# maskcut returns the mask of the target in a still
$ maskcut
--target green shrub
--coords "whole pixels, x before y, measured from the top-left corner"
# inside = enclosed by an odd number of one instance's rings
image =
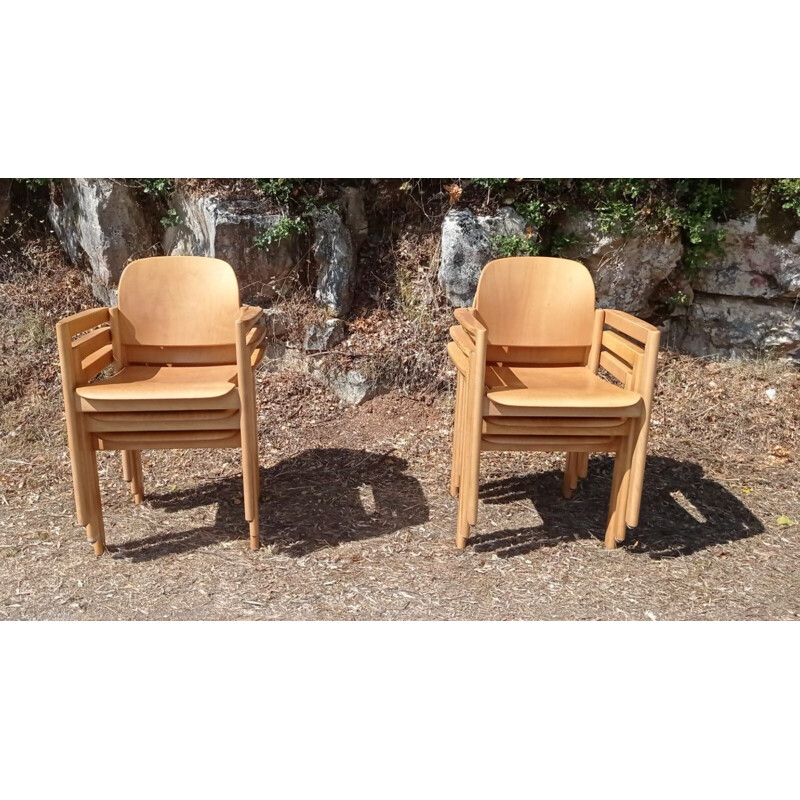
[[[253,179],[258,188],[268,197],[283,205],[287,204],[298,192],[302,183],[299,179],[271,178],[266,179]]]
[[[179,226],[181,221],[179,214],[174,208],[170,208],[160,219],[160,223],[165,229],[170,227]]]
[[[482,188],[489,190],[497,190],[506,185],[510,180],[506,178],[475,178],[470,179],[472,183]]]
[[[292,235],[305,233],[308,229],[308,223],[303,217],[294,217],[286,215],[282,217],[276,224],[257,235],[254,240],[254,246],[260,249],[267,249],[273,244],[278,242]]]
[[[800,219],[800,179],[794,178],[775,179],[775,188],[780,200],[783,209],[793,211]]]
[[[175,185],[174,179],[160,178],[154,178],[150,179],[133,179],[134,184],[138,186],[146,193],[154,196],[159,199],[166,199],[174,191]]]
[[[491,239],[495,258],[505,257],[526,256],[534,256],[539,254],[540,250],[540,243],[532,237],[507,235],[505,236],[496,236]]]

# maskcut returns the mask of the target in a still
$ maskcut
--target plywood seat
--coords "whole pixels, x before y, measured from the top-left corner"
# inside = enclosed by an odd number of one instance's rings
[[[239,395],[237,389],[237,365],[216,366],[127,366],[114,376],[75,388],[83,411],[111,411],[117,408],[126,412],[139,411],[206,409],[234,409],[239,407]]]
[[[486,387],[483,411],[484,416],[505,415],[520,416],[581,416],[590,413],[594,417],[636,417],[642,415],[642,398],[638,393],[624,389],[600,378],[584,366],[562,367],[539,367],[486,365],[484,382]]]

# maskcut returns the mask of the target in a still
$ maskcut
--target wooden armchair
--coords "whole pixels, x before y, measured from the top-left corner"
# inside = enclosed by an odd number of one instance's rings
[[[659,338],[657,328],[623,311],[596,309],[593,278],[583,265],[562,258],[501,258],[486,265],[480,278],[473,307],[455,310],[457,325],[450,329],[449,355],[457,370],[456,403],[450,492],[459,499],[456,545],[462,549],[477,518],[480,459],[481,450],[565,451],[566,457],[562,494],[569,499],[580,477],[586,477],[589,452],[615,452],[615,462],[604,546],[611,549],[625,539],[626,527],[638,524]],[[597,376],[599,366],[621,384]]]
[[[251,549],[259,548],[259,475],[254,370],[264,356],[266,328],[262,308],[240,306],[238,282],[232,268],[221,260],[198,257],[163,257],[138,260],[128,265],[119,281],[119,307],[88,310],[62,320],[56,325],[77,516],[98,556],[106,549],[96,456],[98,450],[122,450],[123,473],[137,504],[144,498],[141,449],[242,448],[245,517],[249,523]],[[97,377],[113,365],[114,375]]]

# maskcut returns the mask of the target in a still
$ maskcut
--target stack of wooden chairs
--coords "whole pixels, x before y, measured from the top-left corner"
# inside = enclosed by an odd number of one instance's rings
[[[569,498],[587,472],[589,452],[614,452],[615,459],[605,545],[613,549],[638,522],[659,339],[658,329],[625,312],[596,308],[592,275],[578,262],[554,258],[507,258],[490,262],[482,272],[472,308],[458,309],[447,350],[458,372],[450,490],[459,500],[456,545],[464,547],[477,520],[481,452],[489,450],[563,451],[566,455],[562,493]],[[259,546],[259,478],[255,370],[265,354],[266,325],[262,308],[241,306],[236,275],[225,261],[199,257],[160,257],[133,261],[122,273],[117,307],[87,310],[58,322],[57,333],[77,515],[98,555],[106,549],[96,451],[121,450],[123,475],[137,504],[144,499],[141,450],[241,447],[245,513],[253,550]]]
[[[144,498],[141,450],[232,447],[242,449],[245,518],[249,523],[250,547],[259,547],[259,470],[254,370],[264,356],[266,327],[262,308],[240,306],[238,281],[231,267],[221,260],[198,257],[163,257],[138,260],[128,265],[120,278],[118,307],[87,310],[58,322],[57,333],[77,517],[98,555],[106,549],[96,455],[97,450],[121,450],[123,475],[137,504]]]
[[[482,271],[472,308],[456,309],[448,353],[457,370],[456,404],[450,492],[459,502],[456,544],[463,549],[477,520],[481,451],[562,451],[566,454],[562,493],[569,498],[587,472],[589,452],[613,452],[615,456],[609,511],[605,533],[605,547],[613,548],[626,537],[626,528],[638,525],[660,331],[626,312],[595,308],[595,292],[591,275],[583,265],[567,259],[528,257],[492,260]],[[599,367],[619,383],[598,375]]]

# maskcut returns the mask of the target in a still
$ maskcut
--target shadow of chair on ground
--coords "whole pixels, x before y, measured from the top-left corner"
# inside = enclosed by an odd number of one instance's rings
[[[669,558],[690,554],[712,546],[746,538],[763,532],[764,526],[729,490],[704,475],[701,466],[695,463],[657,456],[648,458],[639,524],[637,528],[628,530],[625,546],[629,552],[645,554],[654,559]],[[494,505],[530,501],[541,519],[539,525],[480,534],[480,526],[470,539],[470,545],[478,552],[492,551],[501,557],[510,557],[581,538],[603,539],[609,501],[613,460],[608,456],[591,459],[588,477],[581,480],[579,490],[571,500],[564,500],[561,494],[562,471],[551,471],[484,483],[479,492],[484,504]]]
[[[262,546],[272,546],[275,551],[298,557],[323,548],[384,535],[429,521],[429,507],[420,483],[406,472],[407,462],[397,456],[343,448],[317,448],[302,452],[261,471],[260,523]],[[248,533],[243,511],[241,477],[237,475],[175,492],[146,495],[151,508],[174,512],[209,506],[217,506],[214,524],[186,530],[154,535],[126,542],[113,549],[116,557],[134,561],[146,561],[173,554],[190,552],[223,541],[239,540],[247,547]]]

